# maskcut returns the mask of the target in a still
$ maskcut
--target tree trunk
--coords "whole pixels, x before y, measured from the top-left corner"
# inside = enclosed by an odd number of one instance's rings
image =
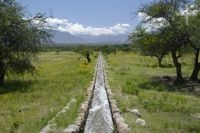
[[[89,64],[91,61],[89,52],[87,53],[86,54],[86,58]]]
[[[1,60],[0,62],[0,86],[2,86],[4,82],[5,75],[5,71],[4,64]]]
[[[164,56],[163,54],[163,56],[161,55],[162,56],[156,55],[154,56],[157,58],[159,67],[162,67],[162,60]]]
[[[158,58],[159,67],[162,67],[162,58]]]
[[[200,70],[200,63],[198,62],[199,58],[199,49],[196,49],[195,56],[194,68],[192,74],[190,78],[190,80],[195,81],[199,80],[198,79],[198,74]]]
[[[184,81],[182,75],[181,65],[178,60],[178,58],[176,54],[176,51],[171,51],[173,62],[175,66],[176,70],[176,83],[180,84],[181,83]]]

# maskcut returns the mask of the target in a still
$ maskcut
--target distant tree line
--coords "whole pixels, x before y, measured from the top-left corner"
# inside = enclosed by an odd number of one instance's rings
[[[97,51],[95,52],[102,51],[104,53],[111,54],[116,52],[117,51],[123,51],[127,52],[135,50],[134,49],[132,45],[128,43],[129,44],[109,44],[93,45],[89,44],[91,45],[86,44],[78,45],[73,45],[67,44],[62,46],[54,45],[50,46],[52,47],[46,47],[46,46],[41,49],[41,51],[71,51],[80,52],[84,50]]]
[[[62,51],[73,51],[79,53],[80,53],[80,57],[77,59],[80,60],[83,56],[87,61],[89,64],[91,61],[90,55],[94,53],[92,52],[97,52],[101,51],[104,54],[112,54],[116,55],[117,53],[117,51],[121,51],[128,52],[135,50],[134,49],[131,44],[127,43],[129,44],[104,44],[106,45],[102,44],[98,45],[92,44],[94,45],[88,44],[84,44],[80,45],[74,44],[68,44],[60,46],[58,45],[51,45],[51,47],[46,46],[42,47],[40,51],[54,51],[58,54]]]

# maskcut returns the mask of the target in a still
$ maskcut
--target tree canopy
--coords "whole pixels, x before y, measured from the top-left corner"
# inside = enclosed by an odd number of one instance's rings
[[[163,66],[162,65],[162,60],[164,57],[168,52],[167,46],[165,40],[158,32],[154,32],[150,33],[151,32],[146,32],[146,29],[141,27],[142,26],[138,26],[136,29],[136,31],[131,34],[130,38],[134,44],[136,48],[140,50],[141,54],[148,56],[156,57],[158,60],[159,67]]]
[[[142,6],[137,12],[145,14],[146,18],[138,25],[142,27],[148,27],[151,23],[158,26],[154,29],[150,29],[152,28],[146,29],[136,28],[136,31],[132,33],[130,37],[133,43],[138,45],[140,50],[142,54],[146,53],[151,56],[156,55],[161,55],[162,51],[165,54],[169,52],[171,54],[174,65],[176,69],[176,79],[177,83],[181,83],[184,81],[182,75],[181,62],[180,64],[179,59],[183,53],[182,51],[186,51],[187,47],[192,47],[195,51],[195,60],[193,73],[191,77],[192,80],[197,80],[198,73],[200,69],[200,63],[198,63],[199,49],[200,44],[199,43],[199,20],[200,22],[199,15],[199,0],[194,3],[189,0],[168,0],[156,1]],[[191,4],[193,6],[189,6],[188,9],[185,8],[187,4]]]
[[[33,17],[29,18],[26,17],[25,14],[23,7],[18,3],[13,0],[3,0],[5,1],[0,1],[0,85],[2,85],[4,81],[5,74],[7,73],[12,74],[16,74],[20,75],[29,72],[33,73],[35,68],[32,64],[31,62],[31,58],[34,57],[37,53],[41,45],[47,43],[51,43],[51,36],[49,28],[47,27],[44,14],[40,13]]]

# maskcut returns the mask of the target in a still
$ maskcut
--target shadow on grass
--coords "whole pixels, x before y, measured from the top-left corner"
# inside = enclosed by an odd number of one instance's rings
[[[8,93],[17,92],[23,92],[21,93],[27,92],[27,91],[30,87],[32,85],[36,82],[31,80],[26,81],[22,80],[6,80],[3,86],[0,86],[0,95]]]
[[[162,77],[154,77],[148,81],[146,82],[139,83],[138,86],[139,88],[147,90],[154,90],[159,92],[166,91],[175,92],[173,91],[180,92],[186,94],[191,94],[199,97],[200,95],[200,82],[196,82],[190,81],[191,80],[185,78],[183,83],[181,84],[177,84],[175,79],[177,79],[174,77],[164,76]]]
[[[178,86],[175,86],[173,83],[173,79],[170,77],[161,77],[163,78],[159,77],[153,77],[153,78],[146,82],[143,82],[138,85],[138,87],[140,87],[142,89],[149,90],[153,90],[161,92],[164,91],[173,91],[177,90]]]
[[[163,64],[162,63],[161,68],[170,68],[175,67],[171,64]]]
[[[161,68],[170,68],[175,67],[171,64],[162,64],[160,67]],[[157,64],[149,64],[145,65],[145,67],[157,68],[160,66]]]

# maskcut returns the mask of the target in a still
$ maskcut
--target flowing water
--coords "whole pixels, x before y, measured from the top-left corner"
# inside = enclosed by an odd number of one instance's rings
[[[87,118],[85,127],[84,132],[85,133],[112,133],[113,131],[113,124],[110,107],[109,104],[106,90],[105,85],[104,73],[103,66],[103,59],[101,54],[100,54],[97,61],[96,80],[94,88],[93,96],[91,106],[89,110],[88,118]]]

